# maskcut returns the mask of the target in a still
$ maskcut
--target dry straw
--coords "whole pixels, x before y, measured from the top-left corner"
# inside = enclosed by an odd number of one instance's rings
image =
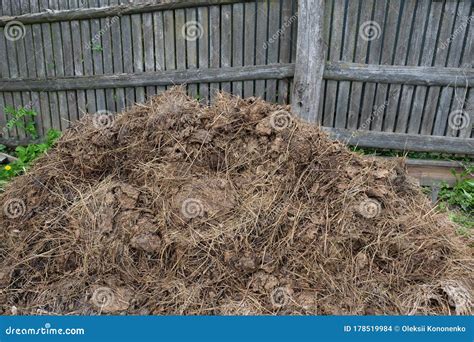
[[[289,111],[289,107],[270,104],[257,99],[242,99],[221,94],[210,108],[187,97],[181,89],[174,89],[119,114],[111,124],[101,128],[90,115],[75,124],[49,153],[39,159],[26,175],[16,178],[0,198],[0,207],[13,200],[23,202],[25,208],[20,217],[0,213],[0,313],[9,314],[14,306],[20,314],[116,314],[121,312],[135,314],[472,314],[473,267],[472,250],[454,234],[454,229],[445,216],[436,212],[417,186],[407,176],[402,162],[377,161],[354,154],[341,144],[330,140],[315,126],[291,117],[287,125],[275,127],[275,116]]]

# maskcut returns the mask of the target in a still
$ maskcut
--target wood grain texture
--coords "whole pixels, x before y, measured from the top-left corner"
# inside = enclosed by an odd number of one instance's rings
[[[294,112],[303,118],[311,122],[316,122],[319,105],[325,60],[325,54],[323,42],[323,32],[324,0],[308,1],[304,0],[300,1],[298,31],[299,36],[297,50],[293,93],[292,100],[292,107]]]

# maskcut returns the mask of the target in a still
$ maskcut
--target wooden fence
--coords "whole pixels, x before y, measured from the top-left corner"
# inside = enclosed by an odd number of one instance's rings
[[[473,17],[471,0],[251,0],[128,1],[124,0],[0,0],[0,127],[6,124],[4,106],[33,107],[38,114],[36,121],[41,135],[51,128],[64,129],[86,112],[93,113],[104,110],[116,112],[176,84],[186,83],[190,95],[211,101],[216,90],[228,91],[241,96],[259,96],[269,101],[292,104],[294,110],[307,120],[320,123],[336,137],[361,146],[474,154],[473,111]],[[13,144],[30,140],[22,130],[4,130],[0,142]]]

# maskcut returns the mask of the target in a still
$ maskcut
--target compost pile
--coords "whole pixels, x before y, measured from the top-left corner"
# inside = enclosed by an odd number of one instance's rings
[[[456,236],[455,229],[443,215],[437,213],[416,184],[408,178],[402,161],[378,161],[352,153],[341,143],[332,141],[316,126],[302,122],[290,114],[287,106],[270,104],[256,98],[242,99],[222,94],[210,108],[186,96],[182,89],[176,88],[115,116],[103,114],[86,116],[69,129],[50,152],[39,159],[25,175],[15,179],[0,198],[0,314],[238,314],[469,314],[473,313],[472,250]]]

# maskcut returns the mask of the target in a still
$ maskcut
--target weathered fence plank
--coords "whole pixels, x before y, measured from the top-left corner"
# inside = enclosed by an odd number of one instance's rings
[[[244,65],[254,65],[255,61],[255,45],[256,13],[256,3],[245,3],[245,21],[244,30],[245,34],[244,51]],[[254,96],[254,80],[244,81],[244,86],[243,93],[244,97]]]
[[[345,31],[343,35],[341,55],[341,59],[352,61],[354,58],[354,54],[356,38],[355,32],[357,31],[357,16],[352,15],[348,15],[348,13],[358,13],[358,7],[359,3],[356,1],[349,2],[345,17]],[[337,98],[335,118],[335,127],[345,128],[347,124],[347,120],[349,103],[350,98],[349,98],[351,82],[347,81],[338,82]]]
[[[210,33],[209,35],[210,55],[209,68],[220,68],[220,8],[217,6],[210,7],[209,20]],[[211,102],[214,97],[215,93],[221,89],[219,83],[210,83],[210,96]]]
[[[281,26],[280,28],[281,32],[279,38],[279,63],[289,63],[291,58],[291,35],[293,26],[296,21],[297,15],[293,14],[292,9],[293,1],[283,1],[282,5],[281,14]],[[289,80],[279,80],[277,84],[278,86],[278,102],[283,104],[284,103],[288,103]],[[246,40],[248,39],[246,35]]]
[[[199,41],[199,45],[198,49],[199,57],[198,65],[199,69],[204,69],[209,67],[209,31],[208,27],[209,19],[209,9],[205,7],[199,7],[198,10],[198,21],[202,27],[202,35]],[[199,95],[200,97],[206,104],[209,100],[209,83],[199,83]]]
[[[332,20],[330,28],[329,27],[330,33],[329,49],[327,59],[331,61],[339,61],[341,58],[341,47],[343,36],[344,6],[344,2],[341,0],[331,0],[332,4],[332,14],[331,16]],[[337,92],[338,82],[331,80],[326,81],[325,106],[323,117],[323,125],[333,127],[335,120],[337,97]],[[300,31],[298,27],[298,45],[300,38]],[[309,39],[307,38],[301,37],[301,39]],[[325,10],[329,12],[329,9]]]
[[[243,66],[243,48],[244,38],[243,34],[244,22],[244,11],[243,4],[235,4],[232,8],[232,12],[233,16],[232,21],[232,66],[236,66],[238,67]],[[232,82],[232,92],[234,95],[243,96],[243,82]]]
[[[229,5],[221,5],[221,39],[220,41],[221,45],[220,50],[220,66],[226,68],[231,67],[232,53],[232,7]],[[232,89],[231,88],[231,82],[222,82],[221,85],[221,90],[230,93]]]
[[[199,37],[203,35],[203,28],[197,20],[197,15],[196,8],[187,8],[185,15],[185,20],[187,25],[191,24],[197,27],[197,35],[196,39],[190,39],[186,40],[186,63],[185,68],[192,69],[196,69],[198,65],[198,48],[197,44]],[[188,84],[188,94],[195,99],[198,95],[198,88],[196,84]]]
[[[439,28],[441,21],[441,16],[443,9],[443,2],[432,1],[426,31],[422,47],[421,48],[422,51],[421,58],[419,65],[425,66],[429,66],[433,65],[433,60],[435,52]],[[415,90],[412,109],[408,126],[408,133],[415,134],[420,133],[421,128],[421,124],[425,103],[425,101],[428,89],[424,86],[417,86]]]
[[[66,77],[50,79],[34,80],[27,81],[20,79],[13,81],[0,81],[0,88],[8,84],[10,90],[17,90],[19,91],[27,89],[36,91],[41,90],[55,91],[71,89],[101,89],[121,87],[144,87],[152,85],[167,85],[189,83],[211,82],[215,83],[220,82],[225,82],[249,80],[282,79],[294,76],[294,64],[275,64],[270,65],[218,68],[177,70],[173,69],[164,71],[123,74]]]
[[[360,17],[358,23],[358,30],[355,34],[357,39],[356,41],[354,62],[359,63],[365,63],[368,52],[368,39],[364,39],[359,32],[359,27],[368,22],[372,16],[373,2],[375,0],[364,0],[360,2]],[[356,129],[359,127],[359,119],[361,116],[362,97],[364,85],[362,82],[352,82],[352,86],[350,96],[347,124],[347,128]]]
[[[257,1],[256,8],[256,27],[255,60],[255,64],[260,65],[266,64],[267,58],[267,51],[265,47],[267,43],[268,29],[268,1]],[[255,83],[254,95],[261,98],[265,99],[266,91],[266,80],[256,80]]]
[[[216,3],[223,4],[231,4],[256,0],[218,0],[218,3],[214,0],[193,0],[173,1],[154,3],[131,3],[127,0],[125,0],[122,5],[116,6],[111,6],[86,8],[82,8],[60,11],[43,11],[40,13],[34,13],[21,15],[18,13],[6,14],[6,16],[0,17],[0,26],[4,26],[9,22],[14,21],[18,21],[24,24],[65,21],[74,20],[95,19],[119,15],[131,15],[157,11],[166,10],[181,9],[195,7],[216,5]]]
[[[425,136],[414,134],[405,134],[384,132],[368,131],[353,131],[345,129],[331,128],[325,127],[322,129],[329,133],[331,137],[347,144],[363,147],[386,149],[393,149],[409,151],[420,151],[424,152],[435,151],[451,153],[467,154],[474,155],[474,140],[449,137]]]
[[[420,85],[433,86],[431,85],[470,87],[474,84],[474,70],[457,68],[421,67],[381,65],[373,65],[339,62],[320,63],[325,66],[323,77],[329,80],[338,80]],[[131,85],[140,83],[135,79],[143,77],[145,83],[149,85],[152,77],[164,77],[169,79],[155,79],[157,85],[174,84],[179,81],[186,82],[180,77],[185,77],[186,71],[181,68],[179,73],[175,73],[176,68],[172,68],[165,72],[143,72],[139,74],[132,73],[128,74],[103,75],[68,77],[57,77],[49,79],[27,79],[19,78],[8,80],[0,80],[0,87],[13,91],[36,90],[59,90],[61,86],[65,89],[83,89],[85,82],[91,82],[89,88],[108,88],[113,87],[110,80],[116,78],[121,81],[120,86],[128,86],[125,81],[126,77],[131,77]],[[295,68],[295,64],[278,64],[257,65],[248,70],[257,70],[262,69],[262,73],[258,73],[255,79],[261,80],[262,75],[267,74],[280,79],[285,78],[278,74],[279,67],[286,78],[294,75],[289,72]],[[210,70],[203,70],[199,71],[188,69],[190,77],[189,83],[200,82],[212,78],[217,68]],[[239,79],[246,78],[252,75],[247,75],[246,68],[238,67],[222,68],[224,73],[223,77],[215,76],[220,80],[228,80],[227,73],[234,69],[234,73],[238,73],[241,69],[244,74]],[[180,78],[175,81],[168,78],[175,74]],[[169,66],[174,65],[174,58],[170,55]],[[202,74],[202,81],[198,76]]]
[[[396,53],[395,51],[392,65],[406,65],[407,56],[412,28],[413,17],[409,15],[415,12],[416,1],[402,1],[399,7],[400,19],[398,34],[398,38],[396,42]],[[397,117],[398,111],[402,94],[403,85],[399,84],[390,84],[388,91],[390,97],[387,103],[386,113],[383,130],[387,132],[396,132]]]
[[[317,113],[319,106],[320,97],[324,66],[323,26],[324,8],[324,0],[318,0],[310,1],[304,0],[300,2],[298,29],[299,38],[298,42],[295,71],[293,95],[293,109],[298,115],[311,122],[315,122],[317,117]]]
[[[419,66],[409,66],[366,64],[362,64],[341,62],[327,62],[324,72],[324,76],[329,79],[338,80],[349,80],[356,81],[414,85],[429,86],[474,86],[474,70],[468,69],[439,67]]]

